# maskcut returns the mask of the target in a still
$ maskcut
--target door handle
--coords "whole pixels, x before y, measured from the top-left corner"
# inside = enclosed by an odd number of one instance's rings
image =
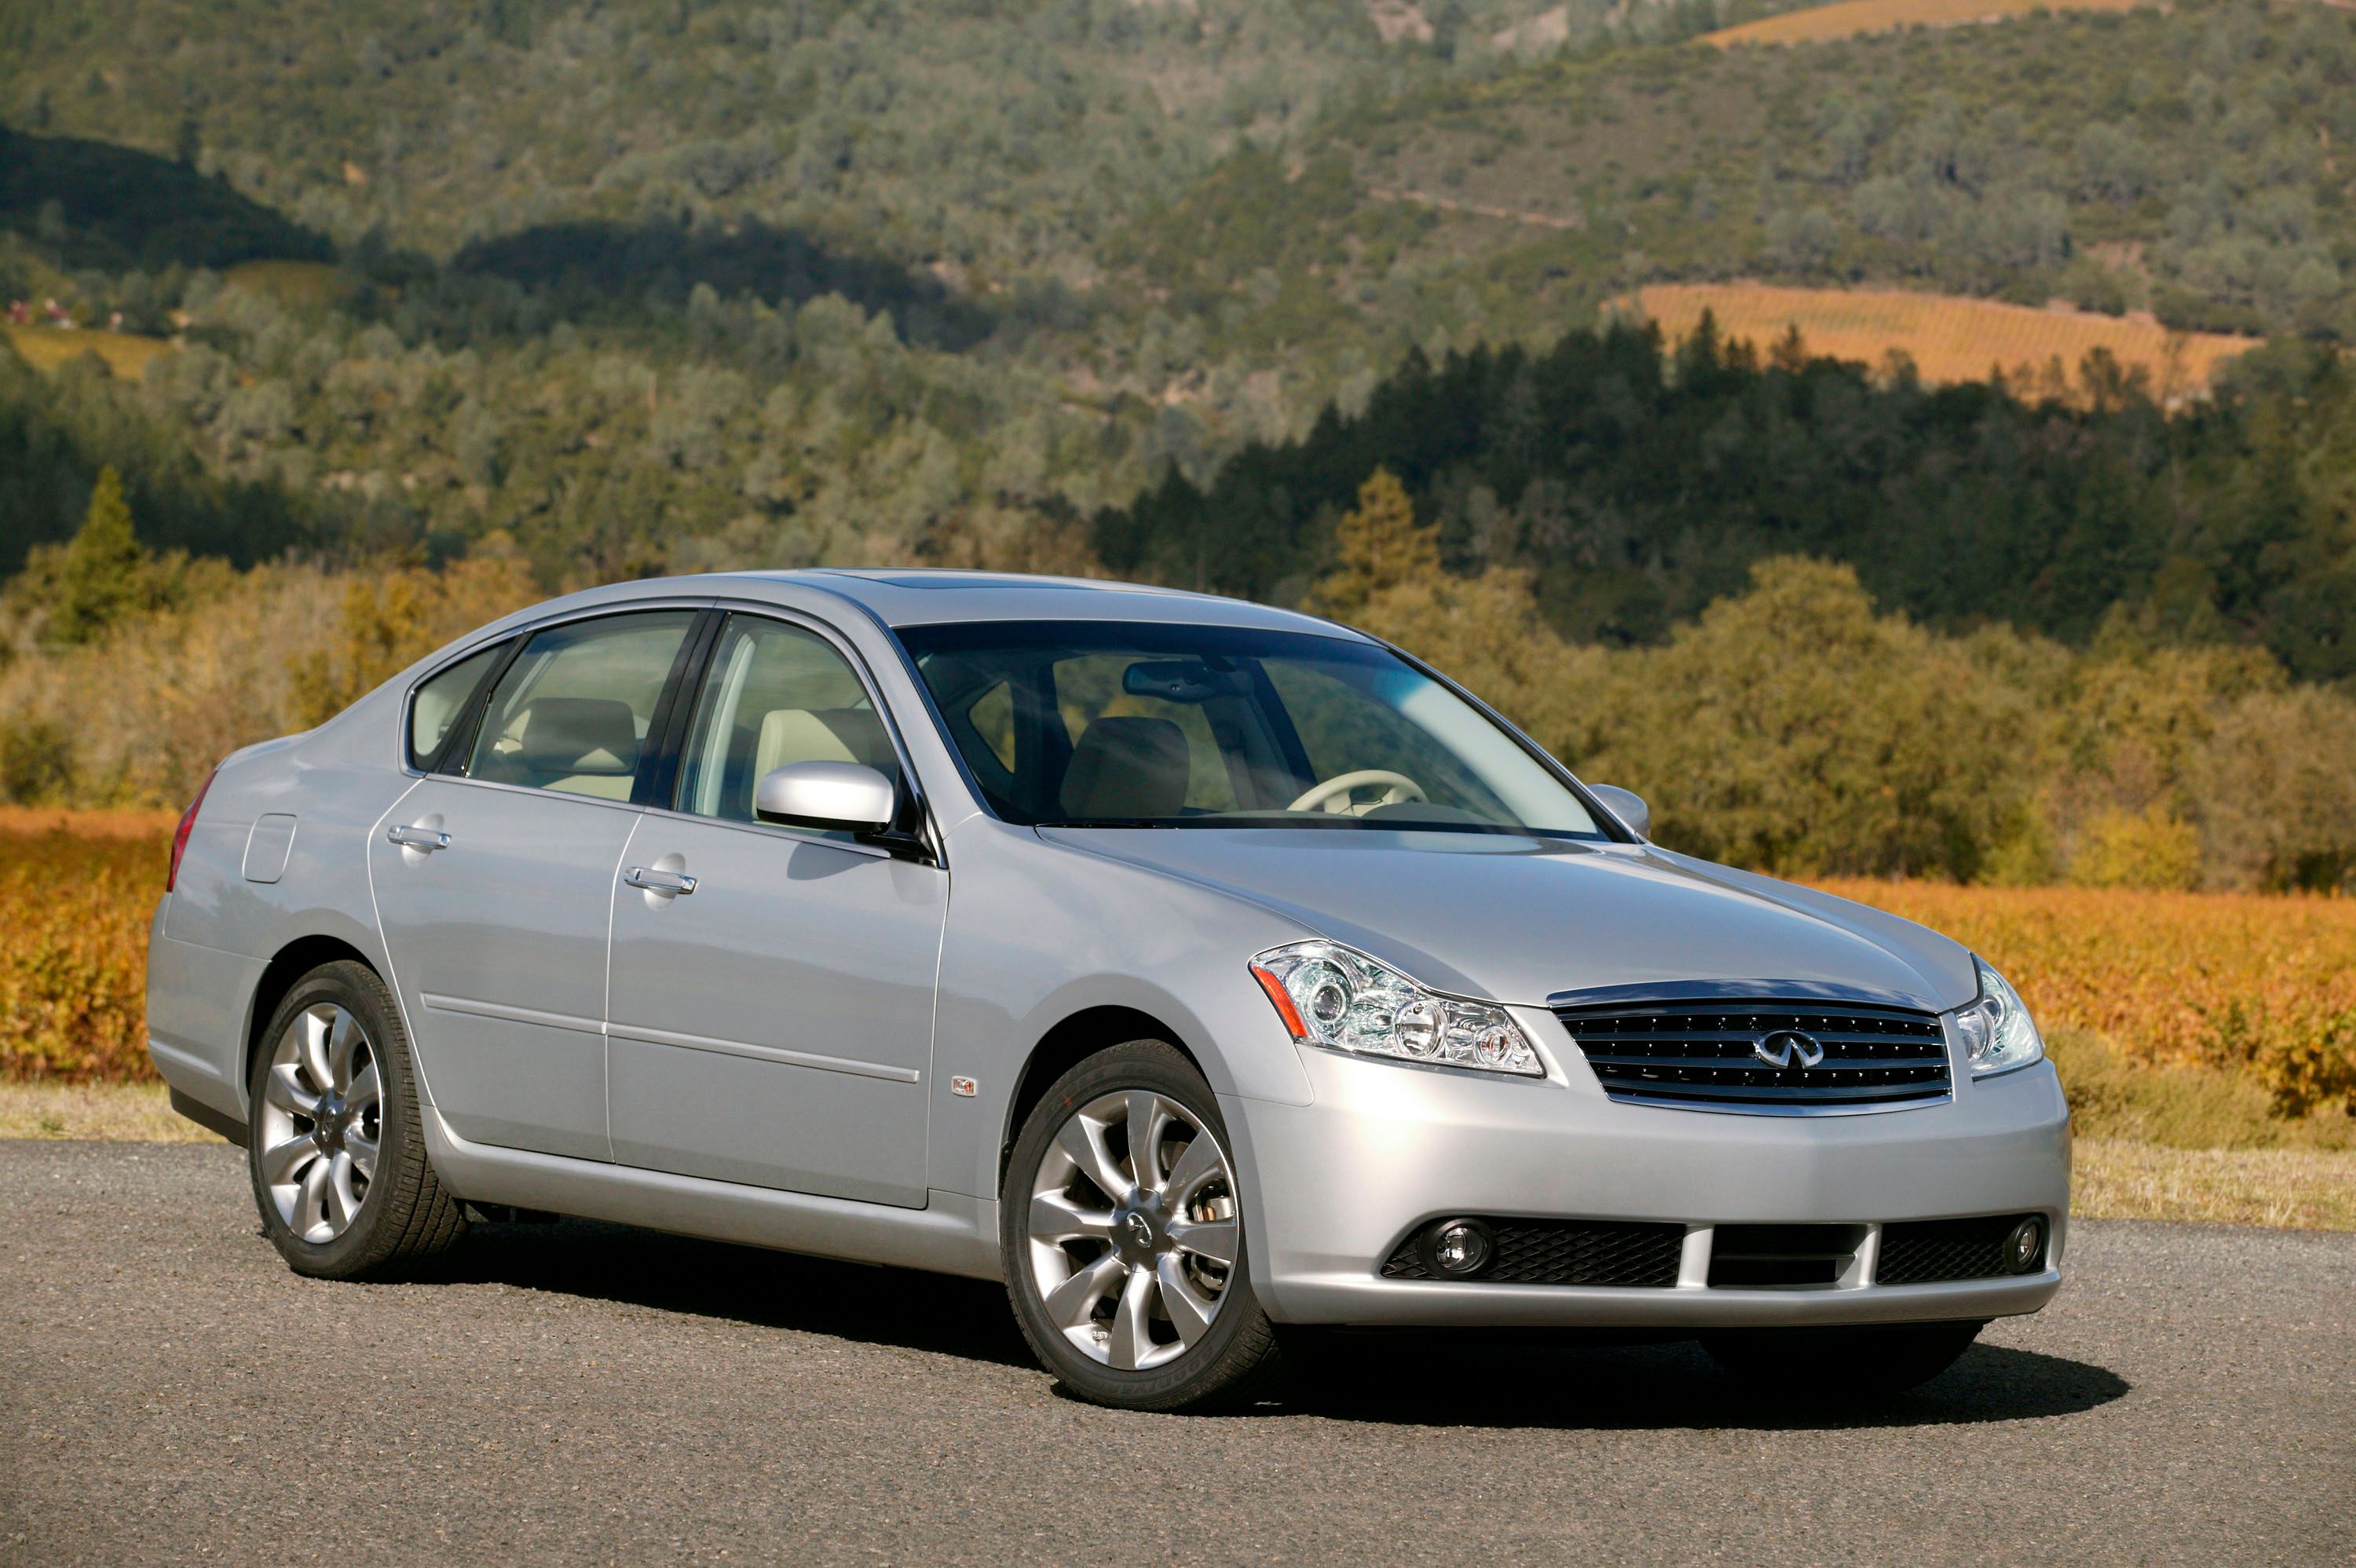
[[[683,872],[648,867],[632,867],[626,871],[624,880],[630,886],[653,891],[678,894],[693,894],[698,884],[698,878]]]
[[[451,846],[451,836],[445,832],[407,825],[396,825],[388,829],[387,839],[394,844],[429,853]]]

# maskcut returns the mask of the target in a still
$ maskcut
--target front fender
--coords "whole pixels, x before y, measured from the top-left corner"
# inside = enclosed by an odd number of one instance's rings
[[[1312,1089],[1297,1049],[1246,968],[1251,954],[1314,933],[1274,912],[1176,879],[1044,841],[1030,831],[977,816],[958,826],[949,848],[955,883],[943,945],[936,1032],[930,1185],[978,1197],[996,1197],[1000,1148],[1008,1130],[1015,1090],[1031,1055],[1057,1025],[1088,1009],[1117,1007],[1151,1017],[1193,1056],[1219,1096],[1306,1104]],[[958,1078],[973,1081],[970,1097],[953,1091]]]

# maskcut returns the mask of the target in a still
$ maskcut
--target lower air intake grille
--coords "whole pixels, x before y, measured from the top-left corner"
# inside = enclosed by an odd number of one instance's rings
[[[1497,1256],[1492,1265],[1470,1283],[1655,1287],[1673,1287],[1677,1280],[1685,1232],[1681,1224],[1612,1221],[1491,1220]],[[1434,1279],[1422,1256],[1419,1230],[1404,1241],[1381,1268],[1383,1277],[1396,1279]]]
[[[2028,1215],[2017,1214],[1939,1221],[1894,1222],[1884,1225],[1874,1282],[1882,1285],[1917,1284],[2008,1276],[2004,1247],[2006,1240]],[[2044,1265],[2041,1252],[2030,1272]]]
[[[1557,1011],[1611,1098],[1626,1102],[1771,1114],[1901,1109],[1946,1098],[1953,1093],[1944,1034],[1936,1016],[1909,1009],[1843,1003],[1824,1010],[1785,1002],[1675,1002],[1638,1007],[1562,1008]]]

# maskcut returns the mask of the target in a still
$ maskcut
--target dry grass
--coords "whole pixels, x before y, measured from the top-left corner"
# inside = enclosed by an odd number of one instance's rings
[[[127,380],[139,381],[148,362],[159,355],[172,351],[170,344],[159,338],[92,328],[63,330],[41,326],[6,324],[5,327],[12,347],[27,363],[37,370],[53,371],[83,353],[98,353],[114,376]]]
[[[2177,1149],[2124,1140],[2081,1139],[2073,1149],[2072,1211],[2092,1218],[2209,1221],[2356,1232],[2356,1151]]]
[[[2042,10],[2124,11],[2144,0],[1842,0],[1835,4],[1790,12],[1703,35],[1698,41],[1721,48],[1750,44],[1788,44],[1825,41],[1916,26],[1940,27],[1993,23]]]
[[[338,270],[329,262],[283,261],[252,261],[232,266],[222,276],[228,286],[269,293],[289,304],[315,304],[328,299],[337,285]]]
[[[1965,297],[1896,291],[1808,289],[1740,283],[1651,285],[1638,291],[1635,305],[1673,341],[1690,336],[1707,309],[1727,339],[1749,340],[1764,351],[1796,326],[1810,352],[1879,367],[1893,349],[1906,354],[1927,383],[1984,380],[1994,368],[2035,383],[2057,364],[2072,375],[2089,351],[2106,348],[2126,368],[2147,371],[2155,395],[2171,402],[2204,392],[2218,363],[2258,346],[2258,340],[2218,334],[2172,332],[2147,316],[2118,317],[2073,310],[2032,308]]]
[[[166,1089],[161,1084],[67,1084],[46,1083],[0,1083],[0,1138],[59,1138],[188,1143],[221,1142],[219,1136],[177,1115],[169,1106]]]

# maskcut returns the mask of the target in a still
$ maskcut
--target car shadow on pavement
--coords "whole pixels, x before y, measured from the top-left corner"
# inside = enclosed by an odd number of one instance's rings
[[[1525,1337],[1415,1334],[1332,1338],[1291,1380],[1281,1413],[1390,1424],[1598,1429],[1679,1427],[1709,1430],[1811,1430],[1915,1427],[2055,1417],[2080,1413],[2122,1397],[2132,1385],[2105,1367],[2043,1353],[1979,1342],[1950,1369],[1909,1393],[1844,1399],[1839,1366],[1826,1367],[1822,1398],[1764,1392],[1728,1375],[1691,1341],[1635,1345],[1584,1344]]]
[[[795,1331],[931,1351],[1012,1366],[1035,1366],[1014,1324],[1002,1286],[990,1282],[836,1261],[701,1240],[619,1225],[570,1220],[552,1224],[477,1223],[436,1275],[446,1282],[499,1284]]]
[[[1239,1417],[1303,1415],[1340,1420],[1451,1426],[1808,1430],[1963,1424],[2077,1414],[2123,1396],[2131,1385],[2106,1367],[1981,1342],[1946,1371],[1908,1394],[1867,1401],[1839,1401],[1840,1368],[1826,1368],[1826,1399],[1803,1402],[1754,1390],[1723,1372],[1692,1342],[1624,1344],[1566,1336],[1430,1332],[1318,1334],[1274,1400],[1233,1413]],[[571,1219],[555,1224],[478,1223],[439,1273],[446,1282],[503,1285],[1029,1369],[1037,1367],[1014,1324],[1002,1287],[989,1282],[827,1260]]]

